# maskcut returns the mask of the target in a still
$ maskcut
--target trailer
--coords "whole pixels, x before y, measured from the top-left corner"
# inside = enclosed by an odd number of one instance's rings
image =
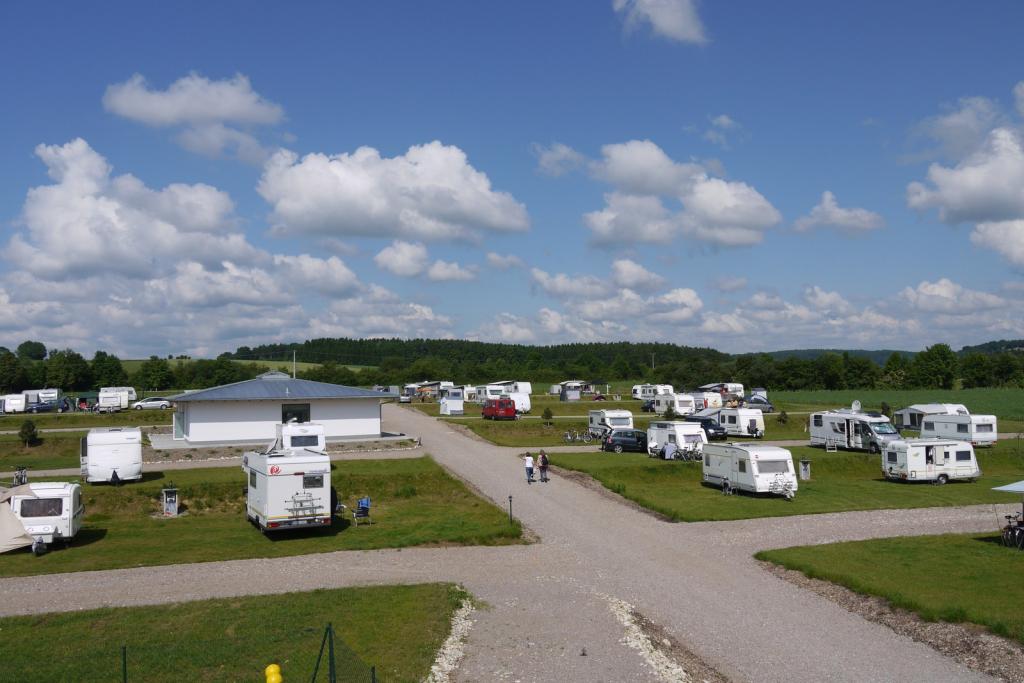
[[[779,495],[790,501],[799,489],[790,451],[780,447],[746,443],[726,443],[721,444],[708,444],[703,447],[702,469],[703,481],[708,485],[720,488],[727,495],[737,491]]]
[[[701,423],[681,421],[655,421],[650,423],[647,431],[648,453],[653,457],[662,457],[668,459],[691,459],[698,455],[708,441]]]
[[[24,394],[8,394],[0,398],[0,412],[7,414],[22,413],[26,412],[27,402]]]
[[[881,457],[883,473],[888,480],[912,482],[925,481],[941,485],[956,479],[972,481],[980,477],[981,471],[976,458],[973,446],[966,441],[949,439],[918,438],[892,441],[887,444]]]
[[[132,402],[138,400],[136,389],[133,387],[102,387],[99,392],[127,392],[128,396],[128,401]]]
[[[464,393],[462,387],[454,387],[444,390],[444,394],[440,400],[439,414],[446,416],[460,416],[464,415]]]
[[[996,415],[966,415],[960,414],[952,415],[945,415],[928,415],[922,419],[920,433],[920,438],[934,438],[949,439],[968,442],[975,446],[992,446],[996,443],[998,433]]]
[[[860,411],[860,403],[856,400],[851,408],[816,412],[810,415],[810,446],[823,446],[828,450],[838,449],[865,450],[876,453],[884,449],[889,442],[900,439],[900,435],[885,416],[878,413]]]
[[[763,414],[759,409],[743,408],[724,408],[706,409],[695,414],[701,417],[714,417],[725,430],[727,434],[735,436],[752,436],[756,438],[762,438],[765,433],[765,426]]]
[[[739,383],[725,382],[720,382],[703,385],[698,387],[698,391],[719,393],[721,396],[729,395],[741,398],[745,395],[744,389],[744,385]]]
[[[248,520],[264,532],[331,526],[333,511],[329,455],[304,448],[281,448],[265,452],[248,452],[244,454],[242,467],[247,479],[246,515]]]
[[[588,430],[590,434],[600,437],[611,430],[617,428],[625,428],[630,429],[634,427],[633,416],[630,411],[622,409],[601,409],[588,411]]]
[[[125,481],[142,479],[142,436],[140,427],[91,428],[86,436],[81,438],[80,447],[81,478],[88,483],[107,482],[115,484]]]
[[[100,390],[95,408],[96,411],[102,413],[118,412],[121,410],[128,409],[131,401],[131,395],[134,391],[130,393],[126,388],[109,388]]]
[[[970,415],[968,410],[964,404],[936,403],[928,404],[913,404],[893,412],[893,422],[897,428],[920,429],[923,419],[930,415]]]
[[[529,414],[532,409],[532,403],[530,395],[528,393],[516,392],[509,392],[502,395],[502,398],[507,398],[513,401],[517,413],[522,414]]]
[[[640,399],[645,400],[654,399],[658,396],[664,394],[675,394],[674,389],[672,385],[662,384],[645,384],[640,386]]]
[[[58,542],[69,545],[82,526],[84,511],[80,484],[71,482],[40,482],[25,484],[6,491],[11,513],[23,526],[26,538],[16,539],[9,538],[3,539],[8,546],[12,543],[20,543],[16,547],[31,545],[34,554],[41,554],[52,544]]]
[[[671,393],[669,394],[659,394],[654,399],[654,412],[659,415],[665,415],[671,409],[676,415],[683,416],[692,414],[696,412],[695,403],[693,397],[688,394],[679,394]]]
[[[694,399],[694,406],[697,411],[708,409],[719,408],[723,407],[722,394],[715,392],[701,392],[699,391],[688,394]]]

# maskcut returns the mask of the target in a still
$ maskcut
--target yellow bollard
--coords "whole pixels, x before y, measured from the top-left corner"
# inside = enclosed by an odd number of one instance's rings
[[[282,683],[283,679],[280,673],[276,673],[269,675],[266,679],[266,683]]]
[[[266,683],[282,683],[283,679],[280,666],[275,663],[269,665],[263,670],[266,677]]]

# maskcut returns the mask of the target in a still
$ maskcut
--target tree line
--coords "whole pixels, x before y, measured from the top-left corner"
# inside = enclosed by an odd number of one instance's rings
[[[579,343],[543,347],[453,340],[343,339],[317,339],[298,344],[243,347],[212,360],[204,359],[150,357],[129,374],[118,356],[98,350],[90,361],[72,349],[47,349],[41,342],[25,341],[14,351],[0,347],[0,393],[15,393],[27,389],[48,387],[71,391],[90,391],[105,386],[133,386],[140,390],[199,389],[245,380],[272,369],[289,369],[291,358],[316,365],[298,372],[300,378],[356,386],[393,385],[428,379],[448,379],[462,383],[480,384],[503,379],[531,380],[542,391],[545,384],[571,379],[607,382],[626,380],[669,384],[688,388],[719,381],[738,381],[749,387],[762,386],[774,390],[951,388],[955,387],[1024,387],[1024,353],[1017,351],[955,353],[947,344],[937,344],[912,356],[893,351],[882,365],[860,354],[827,352],[810,359],[794,356],[779,358],[766,353],[731,355],[707,348],[651,343]],[[259,360],[255,363],[240,363],[236,360]]]

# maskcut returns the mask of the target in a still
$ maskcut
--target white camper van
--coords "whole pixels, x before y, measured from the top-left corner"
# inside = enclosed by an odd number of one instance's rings
[[[453,387],[445,390],[440,402],[439,414],[447,416],[459,416],[464,415],[464,393],[462,387]]]
[[[40,482],[25,484],[30,493],[17,493],[11,496],[9,501],[12,512],[21,522],[31,541],[33,552],[39,553],[44,551],[46,546],[58,541],[68,545],[81,528],[84,512],[80,484],[65,482]]]
[[[645,384],[640,386],[640,398],[643,400],[655,399],[658,395],[667,394],[674,394],[674,386],[665,384],[660,385],[652,384]]]
[[[102,413],[117,412],[128,408],[131,401],[131,396],[134,390],[130,393],[126,388],[106,388],[99,391],[95,411]]]
[[[295,452],[308,451],[322,454],[326,452],[326,439],[323,425],[316,423],[307,423],[289,422],[276,425],[276,431],[277,439],[268,450],[281,449]]]
[[[247,494],[246,513],[248,520],[265,532],[301,528],[329,526],[332,521],[332,502],[329,457],[325,454],[305,449],[280,449],[262,453],[249,452],[244,455],[242,468],[247,478]]]
[[[711,408],[722,408],[722,394],[715,392],[692,392],[689,394],[694,400],[695,409],[698,411]]]
[[[648,451],[649,455],[671,459],[690,459],[700,453],[704,445],[708,443],[701,423],[678,421],[655,421],[650,423],[647,432]],[[671,448],[667,447],[672,444]]]
[[[877,413],[866,413],[861,411],[859,402],[855,401],[850,409],[831,410],[812,413],[810,417],[810,445],[850,449],[859,449],[877,453],[884,449],[889,442],[900,439],[900,435],[885,416]]]
[[[765,433],[765,426],[763,414],[759,409],[743,408],[722,408],[715,411],[718,422],[725,428],[728,434],[739,436],[751,436],[762,439]]]
[[[116,483],[123,481],[142,479],[142,436],[140,427],[113,427],[111,428],[93,428],[81,439],[80,450],[81,475],[83,480],[89,483],[105,482]]]
[[[781,495],[788,500],[793,498],[798,488],[798,484],[790,451],[780,447],[746,443],[726,443],[722,444],[708,444],[703,447],[703,480],[710,485],[720,487],[724,493],[730,494],[736,491],[743,491]]]
[[[654,400],[654,412],[659,415],[665,415],[670,407],[676,415],[683,416],[695,413],[695,406],[693,397],[688,394],[677,394],[671,393],[657,395]]]
[[[2,402],[2,412],[7,414],[20,413],[25,413],[27,404],[26,397],[22,394],[9,394],[0,398]]]
[[[630,411],[622,409],[603,409],[601,410],[591,410],[588,414],[589,418],[588,431],[595,436],[600,436],[615,428],[631,429],[634,427],[633,416]]]
[[[929,415],[924,417],[921,423],[920,438],[933,438],[950,439],[969,442],[975,446],[993,446],[997,439],[997,418],[993,415]]]
[[[918,438],[892,441],[886,445],[881,457],[883,473],[887,479],[902,481],[927,481],[942,485],[953,479],[975,480],[981,475],[972,444],[963,441],[944,439],[928,439]]]

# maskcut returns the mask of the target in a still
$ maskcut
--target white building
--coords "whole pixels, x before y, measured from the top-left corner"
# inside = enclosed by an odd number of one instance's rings
[[[323,425],[327,441],[360,438],[379,438],[381,434],[381,399],[396,398],[394,394],[294,378],[282,372],[269,372],[253,379],[178,395],[171,398],[176,406],[173,423],[173,438],[197,445],[204,444],[270,442],[277,437],[277,425],[293,420],[300,423],[313,422]]]

